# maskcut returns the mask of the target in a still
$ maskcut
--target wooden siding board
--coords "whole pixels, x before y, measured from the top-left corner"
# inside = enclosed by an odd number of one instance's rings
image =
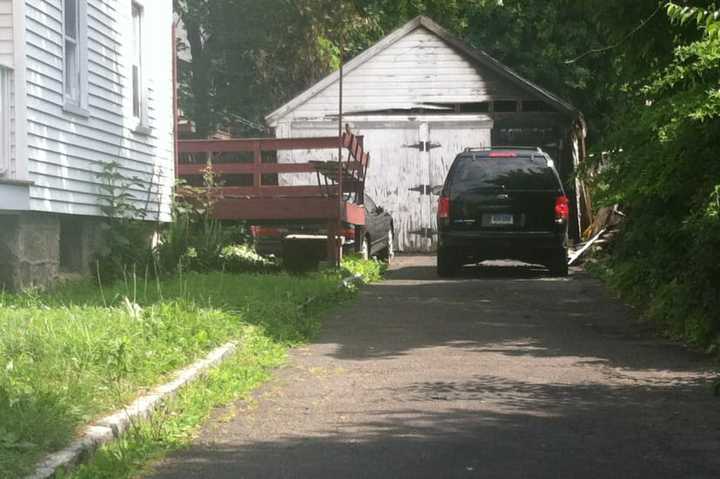
[[[100,215],[98,204],[102,197],[98,175],[109,161],[118,161],[120,172],[126,176],[138,176],[156,184],[160,196],[151,200],[152,210],[160,212],[161,219],[168,220],[170,212],[170,189],[174,180],[174,152],[172,118],[172,41],[171,37],[172,7],[170,0],[155,0],[145,3],[145,57],[143,67],[150,135],[139,135],[134,132],[135,126],[131,117],[131,89],[129,83],[129,56],[131,37],[130,3],[119,0],[88,0],[88,118],[78,117],[64,111],[64,95],[62,89],[63,61],[62,13],[60,0],[26,0],[27,73],[27,130],[30,178],[37,184],[31,189],[31,208],[41,211],[90,215]]]
[[[102,165],[94,165],[86,166],[82,163],[78,162],[71,162],[66,165],[46,160],[40,160],[41,156],[36,156],[31,169],[32,172],[47,178],[68,181],[76,181],[88,185],[94,185],[92,189],[88,187],[86,190],[77,190],[75,191],[97,192],[95,188],[97,185],[98,177],[102,172]],[[175,178],[166,172],[159,171],[154,175],[146,170],[139,171],[123,167],[123,173],[132,175],[141,178],[145,181],[165,186],[172,186]],[[132,187],[131,190],[136,191],[143,191],[137,187]]]
[[[13,11],[12,0],[2,0],[0,3],[0,65],[8,67],[14,67],[14,39],[13,16]]]

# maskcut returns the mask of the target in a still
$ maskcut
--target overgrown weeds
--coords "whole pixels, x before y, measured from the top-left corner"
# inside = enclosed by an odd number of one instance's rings
[[[0,295],[0,424],[0,477],[21,477],[43,453],[60,448],[71,440],[78,428],[102,414],[126,404],[140,393],[166,379],[168,375],[231,339],[260,342],[273,350],[284,351],[291,345],[308,340],[319,328],[318,311],[343,300],[347,293],[338,289],[339,272],[329,272],[298,278],[285,275],[262,275],[215,273],[181,273],[170,279],[152,280],[134,275],[101,289],[91,283],[70,284],[48,293],[29,292],[22,295]]]
[[[360,276],[365,283],[370,283],[379,281],[387,270],[387,264],[383,262],[374,259],[368,260],[364,260],[358,255],[351,255],[343,258],[342,265],[342,269],[346,274],[354,276],[356,275]]]

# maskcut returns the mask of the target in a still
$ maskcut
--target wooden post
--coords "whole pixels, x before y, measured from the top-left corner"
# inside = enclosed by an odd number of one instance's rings
[[[254,146],[254,162],[257,167],[262,164],[262,152],[259,140]],[[256,188],[260,188],[262,185],[262,179],[261,174],[257,169],[253,175],[253,186]]]

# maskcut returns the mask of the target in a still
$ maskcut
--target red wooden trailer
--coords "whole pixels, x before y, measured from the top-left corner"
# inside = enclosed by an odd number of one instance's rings
[[[212,186],[212,193],[216,199],[212,216],[219,220],[241,220],[253,225],[266,225],[275,223],[312,222],[326,225],[327,259],[336,260],[340,257],[341,231],[350,226],[360,229],[365,225],[364,193],[369,154],[364,151],[363,138],[347,130],[341,137],[332,137],[284,139],[248,139],[178,140],[178,155],[177,175],[192,185],[203,186],[203,176],[209,170],[220,178],[219,186]],[[278,163],[278,152],[295,150],[318,151],[331,149],[338,150],[338,161],[313,160],[302,163]],[[313,184],[282,186],[282,174],[312,173]]]

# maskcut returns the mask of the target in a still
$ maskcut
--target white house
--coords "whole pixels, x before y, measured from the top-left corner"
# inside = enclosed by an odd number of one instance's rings
[[[0,287],[18,287],[51,281],[60,272],[85,272],[98,240],[98,225],[107,191],[101,186],[109,180],[101,175],[108,165],[116,165],[118,174],[137,183],[128,188],[134,204],[144,211],[147,221],[169,221],[174,173],[172,0],[0,0]]]
[[[585,130],[582,115],[566,101],[523,78],[482,51],[472,48],[455,38],[428,17],[417,17],[348,63],[345,68],[343,101],[344,121],[365,138],[365,148],[371,155],[366,188],[368,195],[393,214],[398,249],[402,251],[431,251],[435,243],[437,197],[431,193],[443,182],[451,164],[457,154],[467,147],[500,146],[541,146],[555,158],[570,190],[576,190],[578,199],[573,229],[576,234],[589,220],[582,185],[573,179],[573,172],[584,155]],[[267,122],[280,138],[336,135],[338,130],[337,119],[339,107],[339,73],[335,72],[266,117]],[[304,161],[314,152],[296,152],[279,157],[280,161]],[[281,178],[285,183],[294,179]]]

